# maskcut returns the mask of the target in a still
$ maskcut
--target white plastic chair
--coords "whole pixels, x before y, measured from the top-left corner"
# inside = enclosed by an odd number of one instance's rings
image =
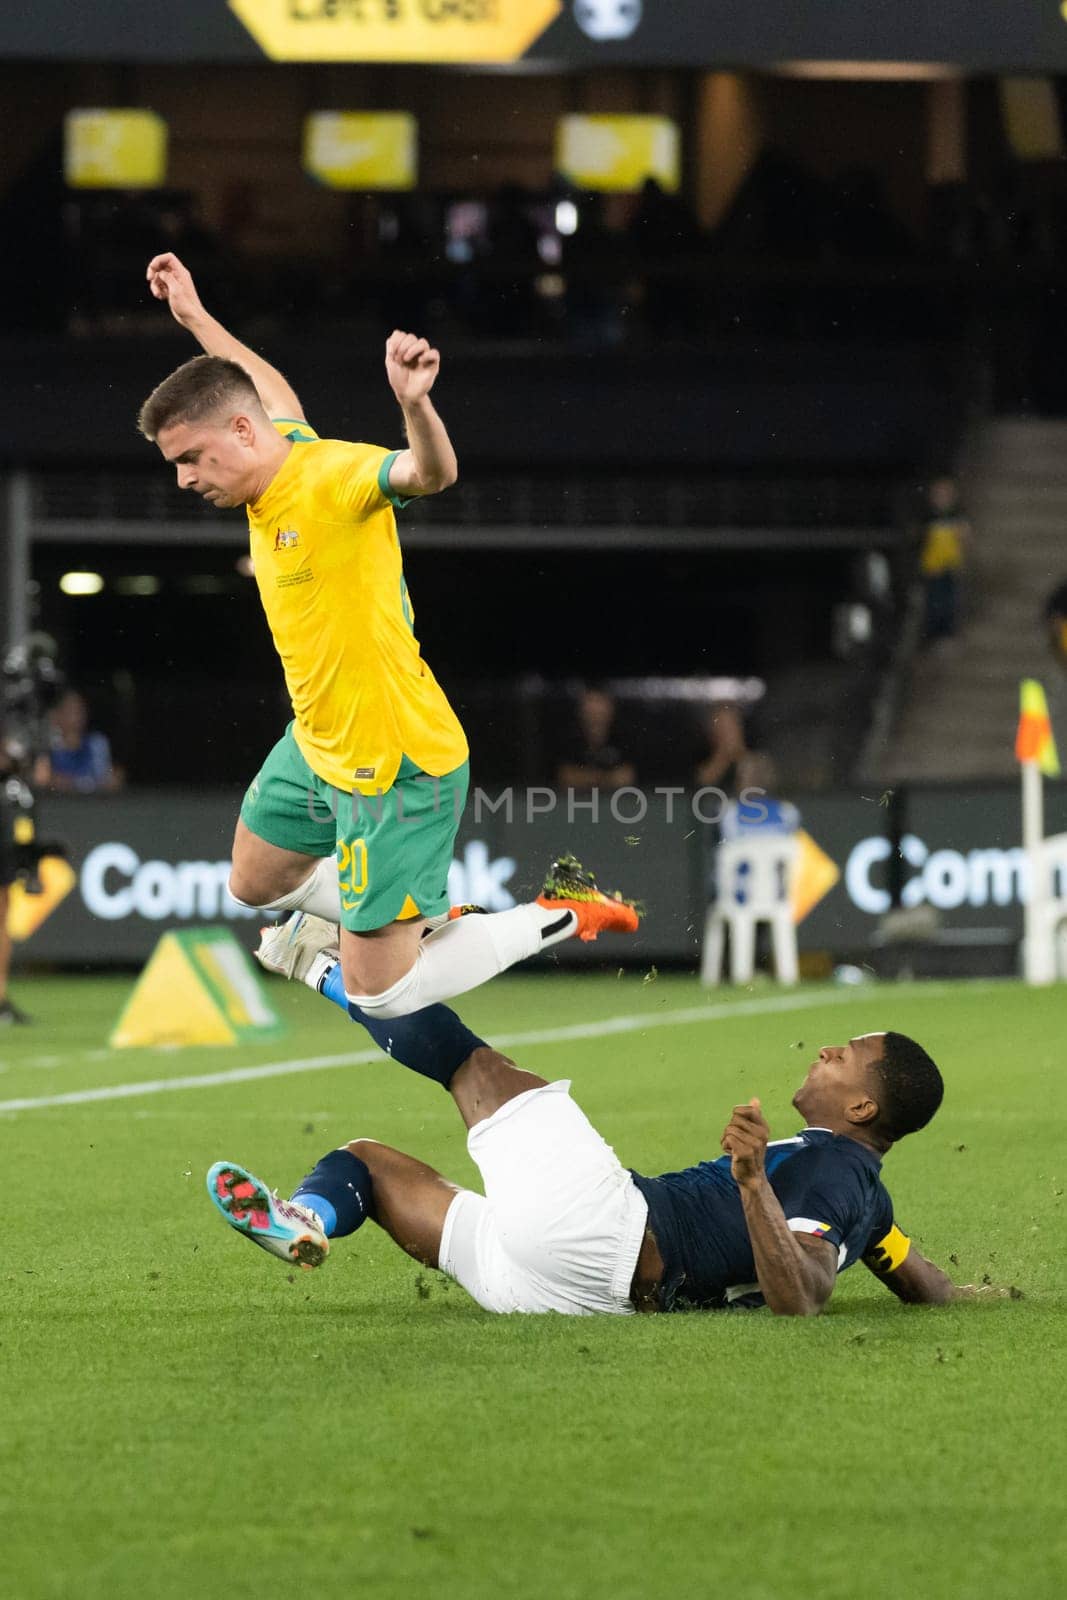
[[[790,900],[791,879],[799,847],[795,836],[753,832],[743,837],[722,841],[716,853],[718,896],[706,916],[700,980],[707,985],[720,983],[727,928],[730,936],[730,979],[735,985],[750,982],[754,971],[757,927],[762,921],[770,926],[774,969],[779,983],[796,984],[799,975],[796,931]]]
[[[1026,953],[1026,975],[1029,982],[1037,984],[1052,983],[1058,979],[1067,979],[1067,833],[1045,837],[1031,852],[1031,872],[1030,901],[1026,909],[1027,948]],[[1058,871],[1060,892],[1056,892]]]

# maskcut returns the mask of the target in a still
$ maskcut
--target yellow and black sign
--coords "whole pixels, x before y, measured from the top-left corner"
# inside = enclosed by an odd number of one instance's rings
[[[410,190],[417,181],[417,120],[407,113],[315,112],[306,117],[304,129],[303,162],[306,171],[319,181],[334,189],[383,190]]]
[[[357,61],[507,63],[523,56],[559,67],[680,66],[687,68],[773,64],[784,60],[946,62],[987,73],[1054,74],[1067,70],[1066,0],[892,0],[760,0],[759,5],[726,0],[479,0],[187,0],[166,9],[165,26],[160,26],[161,6],[129,0],[35,0],[0,4],[0,60],[85,59],[90,33],[92,58],[98,61],[189,63],[250,61],[265,55],[280,61]]]
[[[562,12],[562,0],[228,0],[231,9],[267,55],[278,61],[368,61],[450,63],[509,63],[519,58]]]
[[[7,919],[7,930],[13,942],[20,943],[28,940],[56,909],[76,885],[77,879],[74,870],[65,859],[48,855],[40,860],[38,872],[40,886],[37,893],[29,894],[22,883],[17,881],[10,887]]]
[[[638,190],[646,178],[654,178],[666,191],[677,191],[680,181],[680,138],[678,126],[669,118],[655,115],[595,115],[565,115],[558,124],[556,142],[556,167],[577,186],[591,190],[632,192]]]
[[[790,896],[793,921],[799,924],[837,884],[841,876],[839,867],[805,830],[801,829],[797,835],[798,850],[792,874]]]
[[[167,162],[167,124],[153,111],[139,109],[76,109],[66,115],[64,127],[64,173],[67,184],[74,188],[153,188],[165,181]]]

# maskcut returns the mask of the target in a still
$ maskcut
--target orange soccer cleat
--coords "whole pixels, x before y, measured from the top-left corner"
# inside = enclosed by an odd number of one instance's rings
[[[558,906],[572,911],[577,919],[577,936],[584,942],[594,941],[602,931],[635,933],[639,925],[639,911],[635,902],[623,898],[620,893],[609,894],[599,889],[594,874],[581,866],[573,855],[565,855],[553,863],[547,874],[536,903],[551,910]]]

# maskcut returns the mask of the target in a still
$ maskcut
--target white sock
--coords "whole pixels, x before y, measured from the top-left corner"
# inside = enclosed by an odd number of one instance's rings
[[[573,912],[531,903],[490,915],[468,914],[434,931],[421,941],[413,967],[395,985],[377,996],[348,995],[349,1000],[376,1017],[387,1018],[402,1016],[474,989],[511,966],[574,934],[578,922]]]
[[[341,911],[338,864],[335,856],[331,855],[318,861],[310,875],[294,890],[258,908],[271,911],[303,910],[334,923],[340,923]]]

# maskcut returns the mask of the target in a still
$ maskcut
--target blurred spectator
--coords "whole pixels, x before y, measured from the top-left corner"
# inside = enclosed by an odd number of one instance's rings
[[[696,764],[693,781],[697,787],[717,787],[731,794],[737,793],[739,765],[743,757],[748,754],[743,721],[740,710],[736,705],[724,702],[711,706],[703,718],[703,730],[708,746],[707,754]]]
[[[830,200],[830,242],[834,253],[842,259],[871,261],[895,259],[911,254],[914,247],[909,232],[891,211],[881,176],[873,168],[853,167],[841,172],[833,182]]]
[[[618,344],[622,337],[620,294],[617,272],[621,240],[620,232],[610,226],[604,194],[585,193],[571,201],[574,213],[574,232],[561,236],[561,263],[566,282],[566,306],[569,330],[576,341],[584,345]]]
[[[574,735],[557,770],[557,784],[560,788],[583,789],[617,789],[632,785],[635,780],[635,767],[623,754],[619,746],[611,741],[616,712],[616,702],[609,693],[598,687],[589,686],[583,690],[577,706],[577,723]]]
[[[88,730],[88,706],[84,696],[75,690],[67,690],[49,715],[51,734],[50,750],[38,775],[41,785],[53,792],[112,793],[123,787],[125,779],[122,770],[113,765],[108,738],[101,733]]]
[[[1045,612],[1050,648],[1061,666],[1067,668],[1067,579],[1049,595],[1045,605]]]
[[[793,835],[800,825],[800,813],[794,804],[777,798],[777,777],[773,760],[766,751],[746,751],[737,762],[737,788],[739,798],[730,802],[724,809],[720,827],[720,837],[724,840],[763,834]]]
[[[487,243],[490,269],[477,275],[479,290],[478,317],[487,336],[506,338],[530,335],[537,306],[535,280],[542,266],[538,248],[539,232],[531,212],[531,197],[521,184],[503,184],[489,203],[487,222]]]
[[[680,196],[666,191],[653,176],[644,180],[627,232],[635,251],[646,258],[661,260],[670,257],[679,251],[693,248],[701,239],[701,231],[693,214]]]
[[[713,237],[716,248],[726,256],[782,260],[819,259],[826,255],[829,205],[825,184],[800,165],[792,156],[772,147],[763,150],[743,180]]]
[[[926,592],[924,642],[931,643],[953,639],[958,627],[961,575],[964,563],[966,546],[970,536],[970,526],[960,509],[959,489],[955,479],[945,476],[935,480],[929,488],[929,514],[923,530],[919,561]]]
[[[656,337],[681,337],[689,334],[701,295],[700,281],[671,269],[678,257],[690,254],[701,245],[703,236],[695,218],[680,196],[665,191],[655,178],[645,180],[627,231],[628,239],[643,275],[643,315],[649,331]]]

